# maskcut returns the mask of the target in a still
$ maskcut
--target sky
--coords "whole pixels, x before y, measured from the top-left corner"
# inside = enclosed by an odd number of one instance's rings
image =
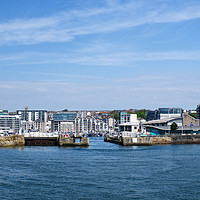
[[[196,105],[200,103],[200,0],[194,0],[72,0],[0,0],[0,109],[7,109],[11,111],[23,109],[27,106],[32,109],[60,110],[64,109],[75,110],[94,110],[133,109],[156,109],[160,107],[181,107],[185,109],[196,109]]]

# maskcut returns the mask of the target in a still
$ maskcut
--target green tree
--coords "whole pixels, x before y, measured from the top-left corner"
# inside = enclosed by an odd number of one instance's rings
[[[115,120],[119,120],[119,114],[118,113],[114,113],[114,118]]]
[[[178,128],[178,124],[177,126],[176,122],[173,122],[171,125],[171,132],[174,133]]]
[[[196,120],[197,118],[197,113],[190,113],[189,115],[195,118]]]
[[[144,111],[140,111],[136,112],[138,118],[140,118],[145,119],[146,117],[146,112]]]

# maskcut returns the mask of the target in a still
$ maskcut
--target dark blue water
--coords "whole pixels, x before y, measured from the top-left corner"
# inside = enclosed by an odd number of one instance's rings
[[[90,138],[90,148],[70,148],[48,147],[1,148],[0,149],[0,200],[29,199],[88,199],[168,199],[182,199],[189,200],[200,199],[200,145],[174,145],[143,147],[124,147],[109,143],[105,143],[102,138]]]

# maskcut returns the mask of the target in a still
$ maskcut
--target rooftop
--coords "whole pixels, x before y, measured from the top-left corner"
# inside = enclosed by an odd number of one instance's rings
[[[168,118],[156,120],[153,120],[143,123],[143,125],[153,124],[166,123],[170,121],[172,121],[178,119],[182,119],[182,117],[178,117],[176,118]]]
[[[200,126],[180,126],[179,125],[178,130],[191,130],[196,131],[200,130]],[[160,130],[166,130],[170,131],[171,130],[171,126],[153,126],[149,125],[145,127],[154,128]]]

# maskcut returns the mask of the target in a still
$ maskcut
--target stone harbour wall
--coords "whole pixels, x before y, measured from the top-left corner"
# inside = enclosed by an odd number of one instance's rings
[[[116,137],[108,136],[104,137],[104,141],[114,143],[125,146],[143,146],[158,145],[177,144],[200,144],[200,135],[178,135],[174,136],[155,136],[137,137]]]
[[[22,135],[12,135],[10,136],[0,136],[0,147],[8,147],[19,146],[23,146],[25,143],[24,136]]]
[[[151,146],[152,144],[152,138],[150,137],[135,137],[137,138],[131,137],[124,137],[122,138],[121,139],[121,144],[124,146]]]
[[[173,143],[172,140],[173,140],[172,137],[162,136],[164,137],[154,137],[156,136],[152,137],[152,143],[153,145],[160,144],[172,144]]]
[[[121,141],[117,138],[119,137],[116,137],[112,136],[114,137],[110,136],[105,136],[104,139],[105,142],[107,142],[119,144]]]
[[[200,144],[200,135],[183,135],[179,136],[173,136],[172,139],[172,144]]]
[[[89,138],[65,138],[61,137],[60,139],[59,137],[59,146],[89,146]]]

